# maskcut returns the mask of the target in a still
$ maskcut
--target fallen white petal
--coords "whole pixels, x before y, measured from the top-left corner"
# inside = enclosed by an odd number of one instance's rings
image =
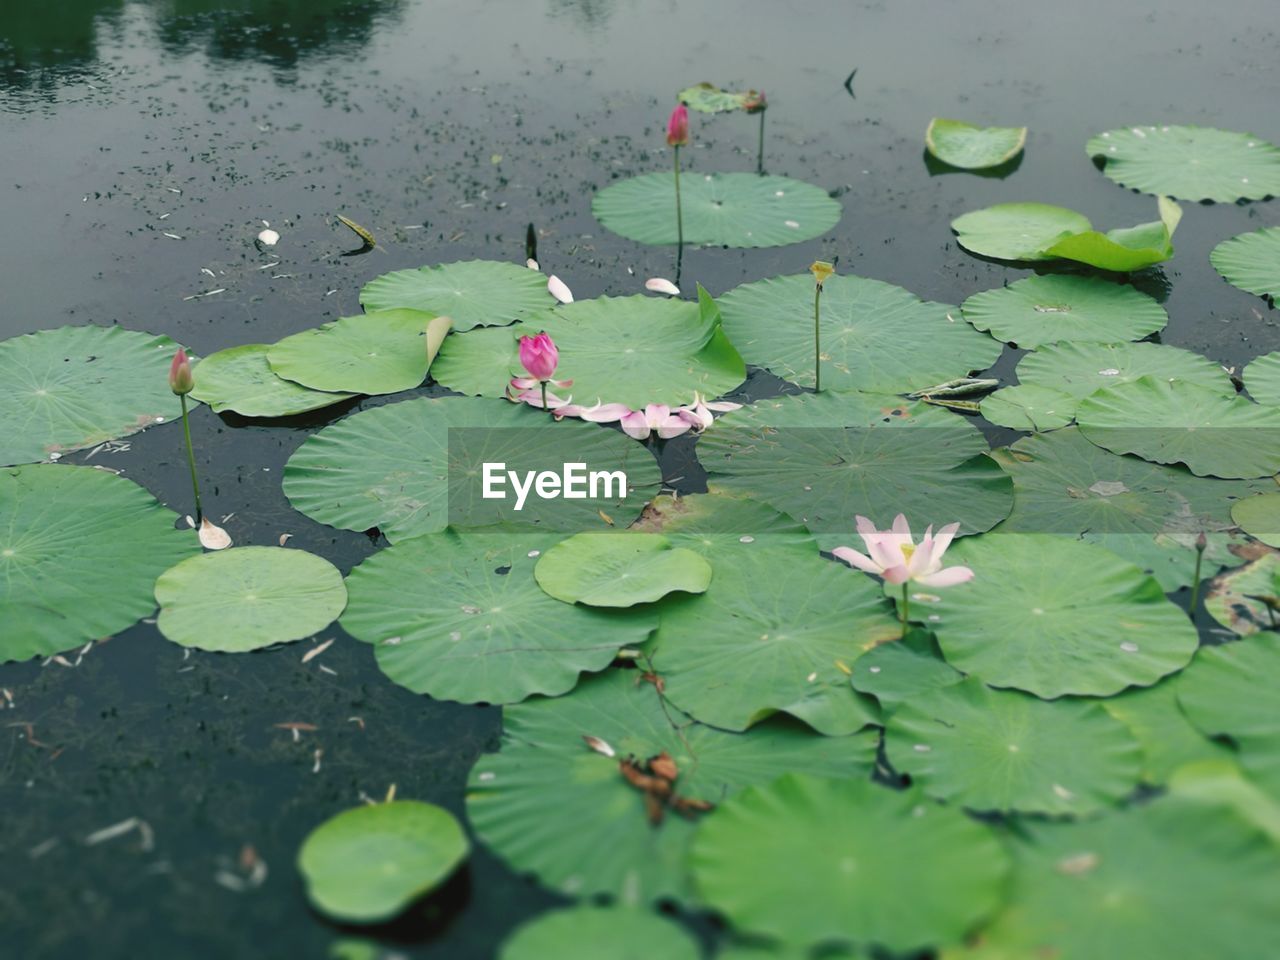
[[[651,278],[645,281],[645,289],[653,292],[660,293],[672,296],[679,296],[680,292],[679,288],[669,280],[662,278]]]
[[[279,242],[280,236],[278,232],[272,229],[264,229],[257,235],[257,241],[266,246],[274,246]]]
[[[202,519],[198,535],[201,544],[205,549],[217,551],[232,546],[232,540],[225,530],[215,525],[207,517]]]
[[[535,259],[529,258],[526,262],[526,266],[530,269],[535,271],[539,271],[540,267],[538,263]]]
[[[572,293],[565,283],[553,274],[549,279],[547,285],[549,293],[562,304],[568,304],[574,302],[574,298]]]

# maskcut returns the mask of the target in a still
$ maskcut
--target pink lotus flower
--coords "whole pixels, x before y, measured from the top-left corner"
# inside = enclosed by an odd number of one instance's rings
[[[749,114],[754,114],[764,111],[768,105],[767,98],[763,90],[757,91],[752,90],[748,92],[742,104],[744,111]]]
[[[673,413],[668,406],[661,404],[649,404],[642,411],[638,410],[632,411],[621,418],[621,428],[627,435],[639,440],[646,440],[655,431],[661,439],[668,439],[687,432],[691,429],[691,423],[677,413]]]
[[[552,338],[543,331],[535,336],[521,336],[519,343],[519,358],[522,365],[529,374],[538,381],[551,380],[558,364],[558,350]]]
[[[680,103],[673,109],[668,122],[666,138],[669,146],[677,147],[687,145],[689,141],[689,122],[688,109],[684,103]]]
[[[694,403],[677,408],[676,414],[689,423],[694,432],[700,433],[714,422],[713,412],[727,412],[741,408],[741,404],[725,401],[706,402],[700,393],[694,393]]]
[[[867,549],[867,555],[848,547],[839,547],[832,551],[835,556],[864,571],[878,575],[891,584],[905,584],[910,581],[929,587],[947,587],[967,582],[975,575],[970,568],[963,566],[942,567],[942,558],[959,528],[958,522],[941,527],[935,538],[930,525],[919,545],[915,544],[905,515],[899,514],[895,519],[891,530],[881,532],[865,517],[857,516],[857,529]]]
[[[169,384],[172,392],[176,395],[187,395],[194,389],[194,382],[189,358],[184,349],[179,347],[174,355],[169,374]]]

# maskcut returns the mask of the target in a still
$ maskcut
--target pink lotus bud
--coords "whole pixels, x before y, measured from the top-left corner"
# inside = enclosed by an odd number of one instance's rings
[[[759,91],[753,91],[748,92],[742,104],[744,111],[749,114],[753,114],[761,112],[767,109],[768,105],[767,99],[763,90]]]
[[[689,141],[689,127],[688,110],[684,103],[679,103],[672,112],[669,119],[666,138],[669,146],[680,146],[687,145]]]
[[[522,336],[519,342],[519,356],[521,364],[530,375],[540,381],[550,380],[558,364],[558,351],[551,337],[544,332],[534,337]]]
[[[175,395],[187,395],[194,389],[194,384],[191,367],[188,356],[183,348],[179,347],[174,356],[169,374],[169,384],[172,391]]]

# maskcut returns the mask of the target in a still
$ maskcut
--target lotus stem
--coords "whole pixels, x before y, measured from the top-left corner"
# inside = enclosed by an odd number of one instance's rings
[[[902,588],[902,598],[900,616],[902,627],[902,638],[905,639],[909,628],[908,624],[909,604],[909,581],[903,583]]]
[[[763,161],[764,139],[764,133],[766,110],[761,110],[759,123],[758,144],[757,173],[762,176],[764,174]]]
[[[820,392],[821,388],[820,373],[821,368],[820,335],[820,299],[823,286],[819,283],[815,288],[814,321],[815,376],[815,392]]]
[[[678,247],[682,252],[683,242],[682,211],[680,188],[680,175],[679,144],[673,147],[674,167],[674,180],[676,207]]]
[[[1194,620],[1198,606],[1201,583],[1203,553],[1207,546],[1207,538],[1202,532],[1197,539],[1195,546],[1196,556],[1189,610],[1190,617]]]
[[[544,410],[548,409],[547,396],[547,381],[543,380],[540,385],[541,387],[541,393],[542,405]]]
[[[180,398],[187,456],[193,489],[197,526],[203,521],[203,515],[192,441],[189,425],[188,407],[185,394],[181,394]]]

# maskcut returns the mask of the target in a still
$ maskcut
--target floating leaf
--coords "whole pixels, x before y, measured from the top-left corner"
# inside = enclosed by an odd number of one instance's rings
[[[725,803],[700,825],[689,859],[697,887],[709,905],[724,914],[737,930],[765,935],[799,945],[834,940],[875,943],[897,952],[956,942],[1000,905],[1010,859],[989,829],[955,810],[923,800],[918,791],[896,792],[866,780],[835,781],[790,774],[766,786],[750,788]]]
[[[828,232],[840,219],[842,206],[821,188],[789,178],[742,173],[701,174],[686,170],[680,181],[684,243],[739,248],[783,246],[808,240]],[[670,172],[648,174],[616,183],[595,194],[591,211],[604,227],[630,240],[649,245],[677,244],[674,179]]]
[[[1263,832],[1275,843],[1280,844],[1280,802],[1263,791],[1244,775],[1238,764],[1225,756],[1190,763],[1176,770],[1170,781],[1170,793],[1177,797],[1212,807],[1228,809]]]
[[[1247,292],[1271,298],[1280,297],[1280,227],[1271,227],[1230,238],[1221,242],[1211,251],[1210,260],[1216,270],[1231,284]]]
[[[367,312],[403,308],[452,317],[455,331],[464,331],[480,325],[503,325],[547,308],[552,302],[546,287],[546,278],[534,270],[499,261],[473,260],[427,266],[384,274],[365,284],[360,293],[360,303]]]
[[[158,574],[199,549],[194,533],[174,529],[176,515],[159,504],[145,489],[108,471],[65,465],[35,465],[0,469],[0,609],[0,662],[55,655],[126,629],[155,609],[152,587]]]
[[[1249,134],[1195,126],[1141,126],[1107,131],[1091,138],[1085,148],[1091,157],[1105,161],[1104,174],[1116,183],[1139,191],[1194,201],[1232,202],[1238,199],[1260,199],[1280,193],[1280,148]]]
[[[980,811],[1035,813],[1049,815],[1081,815],[1114,805],[1137,787],[1142,750],[1127,728],[1095,702],[1075,700],[1042,701],[1021,692],[993,690],[973,676],[961,682],[924,693],[897,707],[886,723],[885,751],[895,770],[909,775],[928,795]]]
[[[965,677],[946,663],[936,651],[928,632],[911,631],[905,639],[880,645],[867,652],[851,665],[851,683],[855,690],[875,696],[886,713],[900,705],[940,688],[960,683]]]
[[[699,553],[683,548],[673,548],[669,540],[658,534],[632,533],[582,533],[558,543],[537,561],[535,575],[538,585],[549,595],[565,602],[604,607],[628,607],[657,600],[673,592],[703,593],[713,577],[711,565]]]
[[[844,275],[830,277],[823,285],[821,308],[824,389],[897,393],[923,389],[992,365],[1000,354],[1000,344],[968,327],[954,307],[922,301],[905,289],[871,279]],[[814,385],[813,315],[815,282],[808,274],[775,278],[741,285],[719,298],[726,332],[748,362],[802,386]]]
[[[1091,277],[1052,274],[1025,278],[1007,286],[974,294],[962,304],[963,317],[975,327],[1000,339],[1027,349],[1061,340],[1075,343],[1138,340],[1163,328],[1169,320],[1165,311],[1156,301],[1131,287]]]
[[[67,326],[0,341],[0,424],[0,465],[36,462],[126,436],[180,415],[179,403],[168,387],[169,366],[177,345],[170,338],[115,327]]]
[[[451,325],[452,320],[415,310],[397,309],[344,318],[285,338],[268,349],[267,357],[273,373],[315,390],[373,395],[398,392],[420,386]]]
[[[440,384],[463,393],[491,397],[503,397],[513,373],[519,373],[518,346],[519,337],[546,331],[558,346],[560,362],[555,376],[574,380],[570,392],[577,402],[588,405],[600,401],[641,409],[648,403],[661,403],[673,407],[692,402],[695,390],[708,397],[720,396],[741,384],[746,379],[746,366],[721,328],[720,313],[715,301],[699,287],[699,301],[660,300],[640,295],[622,298],[605,297],[577,302],[531,317],[528,322],[497,330],[475,331],[449,338],[432,373]]]
[[[980,409],[983,417],[994,424],[1018,430],[1038,432],[1047,432],[1068,425],[1073,419],[1077,399],[1060,391],[1032,384],[1020,384],[998,390],[981,401]]]
[[[308,899],[319,910],[335,920],[352,923],[374,923],[393,918],[415,900],[439,885],[466,857],[470,846],[459,822],[446,809],[425,802],[402,800],[347,809],[326,821],[308,835],[298,853],[298,867],[307,886]]]
[[[608,894],[627,904],[643,904],[666,898],[691,899],[684,860],[695,823],[671,810],[656,825],[650,822],[644,794],[621,776],[620,758],[633,757],[643,761],[666,751],[679,770],[674,789],[684,797],[719,804],[729,793],[788,771],[822,772],[831,777],[867,777],[874,763],[877,738],[869,733],[847,738],[820,737],[781,717],[758,726],[747,734],[726,733],[694,722],[663,702],[657,687],[633,671],[614,670],[584,679],[570,695],[505,707],[502,752],[478,758],[468,782],[467,813],[477,837],[515,871],[534,874],[542,884],[569,896],[586,897]],[[611,759],[583,745],[584,732],[614,745],[618,756]]]
[[[962,121],[934,117],[925,134],[926,147],[934,157],[954,167],[965,169],[980,169],[998,166],[1009,161],[1023,150],[1027,133],[1027,127],[978,127]]]
[[[1269,406],[1280,406],[1280,351],[1258,356],[1246,366],[1243,372],[1244,385],[1250,396],[1258,403]]]
[[[1280,598],[1280,555],[1269,552],[1246,565],[1222,575],[1213,582],[1205,596],[1205,608],[1215,620],[1233,632],[1245,636],[1280,627],[1280,611],[1271,607],[1263,598]]]
[[[285,468],[284,491],[296,509],[318,521],[341,529],[362,530],[378,527],[393,542],[455,526],[484,526],[503,521],[532,523],[569,532],[602,527],[601,510],[624,526],[656,490],[660,478],[656,462],[647,450],[621,434],[590,423],[567,420],[559,423],[530,408],[476,398],[411,399],[358,413],[310,437],[290,459]],[[595,498],[543,500],[532,493],[519,511],[509,481],[499,488],[505,499],[484,499],[484,463],[503,464],[520,474],[549,470],[559,473],[570,463],[586,463],[586,472],[622,472],[627,478],[625,495],[619,483],[598,483]]]
[[[731,92],[723,90],[708,82],[704,82],[681,90],[677,95],[677,100],[693,110],[705,113],[719,113],[743,109],[751,94],[744,92]]]
[[[1064,237],[1090,230],[1092,225],[1087,218],[1073,210],[1044,203],[1022,202],[1001,204],[964,214],[952,221],[951,226],[961,246],[972,253],[1000,260],[1029,261],[1053,259],[1045,250]]]
[[[222,652],[242,652],[309,637],[333,623],[348,601],[340,572],[324,558],[299,550],[273,547],[246,546],[189,558],[165,571],[155,582],[155,597],[160,609],[157,625],[166,638],[183,646]]]
[[[1232,504],[1231,513],[1233,520],[1249,535],[1273,547],[1280,547],[1280,493],[1268,493],[1262,495],[1241,499]]]
[[[438,699],[466,702],[512,703],[536,693],[559,695],[573,688],[580,673],[600,671],[610,664],[621,647],[643,644],[657,625],[657,612],[597,610],[556,600],[546,594],[533,577],[538,558],[560,541],[560,535],[523,528],[431,534],[406,540],[365,560],[347,577],[350,601],[340,623],[355,639],[374,645],[379,667],[397,684]]]
[[[1263,406],[1201,386],[1147,376],[1132,382],[1104,388],[1082,400],[1076,412],[1081,431],[1088,440],[1114,453],[1131,453],[1157,463],[1183,463],[1196,475],[1229,478],[1258,478],[1280,473],[1280,409]]]
[[[1169,259],[1173,256],[1172,236],[1182,214],[1180,207],[1170,199],[1162,196],[1159,200],[1160,220],[1125,228],[1114,229],[1104,234],[1094,229],[1060,239],[1044,251],[1050,255],[1080,262],[1105,270],[1128,273],[1146,268]]]
[[[849,665],[866,650],[901,633],[877,588],[868,579],[823,559],[807,533],[777,533],[777,510],[728,497],[707,495],[681,498],[686,510],[660,499],[641,525],[661,532],[674,544],[706,556],[716,572],[705,595],[671,598],[662,605],[660,625],[651,643],[651,661],[671,702],[704,723],[731,730],[743,730],[776,712],[789,713],[827,735],[849,734],[876,720],[874,705],[851,690],[848,680]]]
[[[917,528],[959,521],[962,534],[986,531],[1005,517],[1011,506],[1011,482],[987,455],[988,444],[976,428],[957,416],[926,404],[876,395],[850,392],[780,397],[759,402],[718,419],[698,441],[699,458],[713,487],[766,502],[801,521],[816,534],[824,550],[851,542],[854,516],[863,515],[883,524],[902,511]]]
[[[267,359],[268,345],[250,344],[219,351],[201,360],[194,371],[195,386],[191,396],[210,405],[214,411],[220,413],[229,411],[250,417],[277,417],[292,416],[351,399],[356,394],[317,391],[278,376],[271,369]]]
[[[552,911],[538,916],[518,927],[499,949],[498,960],[631,960],[644,956],[668,960],[700,960],[701,954],[698,943],[686,932],[670,920],[634,907],[618,906],[579,906]]]
[[[1186,665],[1198,645],[1197,633],[1180,608],[1168,601],[1156,580],[1104,548],[1058,535],[1001,533],[956,542],[947,560],[973,568],[976,577],[964,586],[936,595],[913,593],[915,615],[928,621],[949,664],[995,686],[1017,688],[1047,699],[1071,694],[1108,697],[1131,685],[1146,686]]]
[[[1132,689],[1102,702],[1102,706],[1114,717],[1126,725],[1139,742],[1143,752],[1141,776],[1144,782],[1153,785],[1166,785],[1174,773],[1185,765],[1227,756],[1228,751],[1226,747],[1205,737],[1190,723],[1178,704],[1175,692],[1184,673],[1148,688]]]
[[[1274,908],[1274,892],[1280,884],[1280,860],[1266,837],[1230,813],[1208,815],[1202,804],[1176,798],[1163,798],[1124,812],[1073,824],[1025,823],[1028,841],[1014,846],[1016,868],[1007,908],[984,932],[985,958],[1089,958],[1093,960],[1132,960],[1165,957],[1247,960],[1266,955],[1280,938],[1280,918]]]

